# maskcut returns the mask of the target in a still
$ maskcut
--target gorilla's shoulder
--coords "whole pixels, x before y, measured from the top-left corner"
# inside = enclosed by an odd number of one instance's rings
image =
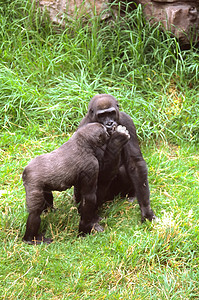
[[[137,130],[135,128],[135,126],[132,119],[128,114],[124,112],[120,112],[119,117],[119,123],[124,126],[125,126],[128,130],[130,126],[132,131],[133,128],[133,130]]]

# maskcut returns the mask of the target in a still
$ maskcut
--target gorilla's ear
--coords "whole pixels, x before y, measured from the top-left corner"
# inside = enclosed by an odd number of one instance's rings
[[[92,117],[94,113],[94,109],[92,108],[90,108],[89,113]]]

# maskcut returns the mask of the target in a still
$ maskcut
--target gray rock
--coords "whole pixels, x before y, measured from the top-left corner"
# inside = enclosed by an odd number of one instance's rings
[[[196,34],[193,33],[199,33],[199,0],[192,1],[192,0],[181,1],[171,0],[135,0],[136,4],[140,4],[143,6],[143,10],[147,20],[152,23],[157,22],[162,22],[162,28],[170,31],[173,35],[179,39],[182,44],[188,44],[192,38],[196,40]],[[36,0],[37,5],[41,7],[43,11],[45,8],[49,13],[50,18],[54,23],[61,24],[64,28],[66,19],[82,18],[83,22],[88,18],[92,17],[96,15],[100,15],[101,19],[105,19],[110,18],[114,13],[116,16],[118,7],[115,5],[110,9],[110,5],[111,0],[62,0]]]
[[[199,0],[195,1],[191,1],[187,0],[188,1],[164,0],[156,0],[150,1],[142,0],[138,0],[138,3],[141,3],[143,7],[144,13],[147,19],[152,23],[157,22],[161,22],[164,29],[171,31],[173,35],[179,39],[182,44],[186,44],[190,42],[191,38],[197,38],[193,36],[195,31],[195,33],[199,32]]]

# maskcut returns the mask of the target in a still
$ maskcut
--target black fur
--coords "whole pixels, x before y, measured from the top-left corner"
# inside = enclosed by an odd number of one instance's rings
[[[116,195],[120,194],[124,196],[128,195],[131,200],[135,197],[137,198],[141,211],[141,220],[144,221],[146,219],[151,220],[156,219],[150,205],[150,195],[147,174],[147,168],[146,163],[142,155],[139,145],[135,126],[130,116],[123,112],[120,112],[117,100],[113,96],[106,94],[100,94],[93,97],[90,101],[87,114],[82,120],[80,124],[80,128],[86,124],[94,122],[98,122],[104,125],[111,134],[110,138],[102,149],[98,149],[97,156],[99,163],[99,176],[97,186],[97,207],[99,207],[104,201],[113,199]],[[120,134],[114,129],[119,125],[125,126],[130,135],[130,139],[128,140],[125,135]],[[79,194],[77,186],[75,189],[75,195]],[[77,202],[79,201],[77,196]]]
[[[33,159],[25,168],[23,172],[22,177],[26,193],[26,199],[29,215],[27,221],[25,234],[23,238],[24,241],[31,244],[38,244],[42,242],[50,243],[52,239],[48,239],[38,233],[41,221],[40,216],[43,210],[53,206],[53,197],[52,192],[53,190],[62,191],[76,185],[78,188],[79,198],[81,202],[81,209],[80,216],[79,231],[84,233],[89,233],[95,224],[96,216],[95,216],[97,200],[96,197],[97,184],[99,169],[99,164],[96,155],[96,150],[107,142],[109,136],[105,127],[98,123],[93,123],[82,127],[65,143],[59,148],[49,153],[41,155]]]

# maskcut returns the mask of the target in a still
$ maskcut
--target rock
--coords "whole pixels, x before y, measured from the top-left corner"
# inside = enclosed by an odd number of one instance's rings
[[[79,0],[36,0],[36,4],[43,10],[47,10],[49,14],[51,21],[64,27],[66,22],[66,19],[71,20],[73,20],[77,18],[82,18],[80,19],[85,20],[96,15],[100,15],[102,20],[111,17],[112,13],[108,4],[108,0],[83,0],[85,1]]]
[[[143,5],[143,10],[147,20],[152,23],[157,22],[161,22],[163,28],[170,31],[175,37],[177,37],[182,44],[188,44],[193,37],[196,38],[193,34],[193,32],[199,32],[199,0],[192,1],[192,0],[181,1],[171,0],[135,0],[135,3]],[[59,24],[64,27],[66,23],[66,19],[71,20],[78,18],[81,18],[84,22],[87,19],[96,15],[100,15],[101,19],[108,19],[117,14],[118,7],[115,5],[110,8],[110,4],[111,0],[37,0],[35,1],[44,11],[45,7],[49,13],[50,19],[55,23]],[[126,3],[131,1],[126,0]]]
[[[164,29],[171,31],[174,36],[177,37],[182,44],[189,44],[191,39],[194,38],[196,39],[196,35],[192,34],[199,31],[199,0],[195,1],[191,1],[161,0],[155,0],[151,1],[143,0],[138,0],[138,3],[141,3],[143,7],[144,13],[147,19],[152,23],[157,22],[161,22]]]

